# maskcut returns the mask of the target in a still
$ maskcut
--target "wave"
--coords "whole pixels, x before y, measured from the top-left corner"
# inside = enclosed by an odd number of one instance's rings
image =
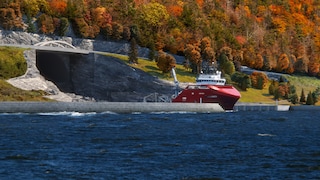
[[[37,113],[38,115],[47,116],[71,116],[76,117],[81,116],[94,115],[98,113],[93,112],[84,113],[76,112],[51,112],[49,113]]]
[[[264,133],[259,133],[256,135],[260,136],[264,136],[271,137],[276,136],[276,135]]]

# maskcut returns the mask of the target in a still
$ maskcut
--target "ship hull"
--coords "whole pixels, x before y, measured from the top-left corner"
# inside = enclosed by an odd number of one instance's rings
[[[233,87],[234,86],[224,85],[196,85],[192,86],[189,86],[178,94],[172,101],[173,103],[177,102],[182,103],[219,103],[221,107],[225,110],[233,110],[233,108],[235,104],[241,96],[238,90]]]

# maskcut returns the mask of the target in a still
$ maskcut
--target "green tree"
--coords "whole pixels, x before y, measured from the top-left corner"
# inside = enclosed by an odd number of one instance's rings
[[[224,64],[224,68],[223,68],[225,73],[229,75],[232,75],[235,71],[235,67],[233,63],[234,62],[228,61],[225,63]]]
[[[149,60],[152,60],[152,62],[155,58],[155,46],[154,42],[151,42],[149,46],[149,52],[148,56]]]
[[[135,38],[132,38],[130,42],[130,46],[129,57],[129,63],[138,63],[138,51],[137,44]]]
[[[59,34],[61,36],[65,36],[67,32],[69,26],[69,22],[67,18],[62,18],[60,19]]]
[[[304,94],[304,89],[302,89],[300,97],[300,103],[305,103],[306,101],[305,92]]]
[[[289,95],[289,100],[288,98],[289,102],[291,102],[293,104],[297,104],[298,102],[298,96],[295,92],[294,94]]]
[[[32,23],[32,19],[29,17],[27,19],[27,23],[28,27],[27,28],[27,32],[31,33],[35,33],[36,32],[36,28],[33,22]]]
[[[225,53],[221,53],[218,58],[217,60],[219,68],[221,71],[225,71],[224,70],[225,65],[229,60]]]
[[[247,89],[247,88],[251,87],[251,81],[250,77],[246,74],[240,72],[236,72],[231,75],[231,80],[237,83],[240,89],[246,91]]]
[[[317,103],[320,95],[320,87],[318,87],[312,94],[313,100],[315,105]]]
[[[314,105],[314,103],[313,96],[311,92],[309,92],[307,97],[306,104],[309,105]]]
[[[270,95],[274,95],[275,93],[276,88],[275,81],[272,81],[272,83],[270,83],[268,90]]]

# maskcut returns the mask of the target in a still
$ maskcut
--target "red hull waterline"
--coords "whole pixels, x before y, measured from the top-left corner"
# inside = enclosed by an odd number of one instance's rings
[[[219,103],[221,107],[225,110],[233,110],[235,104],[241,96],[238,90],[232,86],[230,85],[191,85],[187,87],[175,97],[172,101],[173,102],[195,103]]]

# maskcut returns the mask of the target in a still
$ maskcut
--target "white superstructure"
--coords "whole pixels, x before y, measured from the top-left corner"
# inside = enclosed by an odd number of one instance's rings
[[[222,78],[221,77],[221,71],[215,71],[215,73],[211,74],[201,74],[197,77],[196,82],[197,85],[225,85],[226,81],[226,79]]]

